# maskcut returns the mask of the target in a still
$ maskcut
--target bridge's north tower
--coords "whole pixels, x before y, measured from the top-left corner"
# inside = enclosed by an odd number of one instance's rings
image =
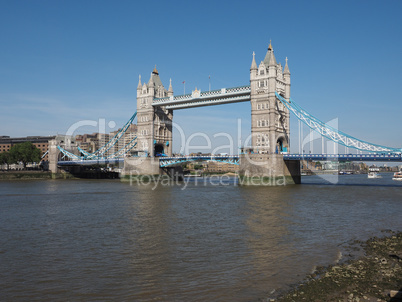
[[[152,104],[154,98],[161,98],[173,96],[173,91],[171,81],[168,90],[165,89],[160,79],[156,66],[149,79],[148,83],[141,83],[141,76],[140,76],[137,88],[137,110],[138,144],[137,150],[146,152],[151,157],[153,157],[159,153],[172,156],[172,128],[173,110],[169,110],[162,106],[154,107]]]
[[[287,61],[284,68],[276,60],[271,43],[270,42],[267,52],[263,61],[257,66],[254,52],[250,72],[251,129],[251,150],[240,155],[239,177],[243,179],[243,183],[260,184],[268,182],[274,185],[280,185],[288,183],[300,183],[300,164],[296,161],[292,162],[284,159],[282,153],[289,152],[290,142],[290,118],[288,109],[278,100],[275,93],[277,93],[287,100],[290,101],[290,73]]]
[[[252,140],[251,144],[255,152],[260,153],[269,153],[271,154],[285,152],[289,150],[289,139],[290,135],[289,130],[289,111],[275,96],[276,91],[288,101],[290,98],[290,72],[288,67],[287,58],[284,70],[281,64],[276,62],[273,49],[270,43],[264,60],[257,66],[254,52],[250,72],[251,100],[251,105],[252,127],[251,125]]]

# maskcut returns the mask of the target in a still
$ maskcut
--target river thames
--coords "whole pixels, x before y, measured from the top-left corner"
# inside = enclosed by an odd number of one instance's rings
[[[185,187],[180,185],[159,186],[123,183],[118,180],[78,180],[0,181],[0,301],[102,301],[106,300],[129,301],[254,301],[271,297],[299,282],[317,266],[333,264],[350,252],[346,247],[355,240],[365,240],[373,236],[385,236],[385,230],[402,231],[402,183],[391,180],[392,175],[384,173],[382,179],[367,179],[367,175],[340,176],[336,184],[328,184],[319,176],[302,177],[303,184],[283,187],[251,187],[237,186],[233,178],[226,178],[221,182],[189,180]]]

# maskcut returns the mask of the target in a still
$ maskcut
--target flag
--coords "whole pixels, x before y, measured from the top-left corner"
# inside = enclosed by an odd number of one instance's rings
[[[184,84],[185,84],[185,81],[181,82]]]

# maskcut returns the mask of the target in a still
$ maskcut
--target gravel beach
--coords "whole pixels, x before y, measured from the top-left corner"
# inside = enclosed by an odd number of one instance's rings
[[[264,301],[274,302],[307,301],[373,301],[377,302],[382,301],[388,301],[393,302],[402,301],[402,232],[389,232],[386,237],[375,237],[361,243],[362,250],[363,254],[358,258],[326,267],[317,268],[315,272],[307,276],[305,280],[294,289],[275,299],[268,298]]]

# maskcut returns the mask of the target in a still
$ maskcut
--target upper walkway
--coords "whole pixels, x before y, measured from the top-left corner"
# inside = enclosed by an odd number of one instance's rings
[[[239,86],[241,87],[228,88],[224,88],[217,90],[202,92],[197,89],[190,94],[181,95],[162,98],[155,98],[153,101],[152,106],[164,106],[168,109],[183,109],[206,106],[232,103],[250,101],[251,90],[250,86]]]

